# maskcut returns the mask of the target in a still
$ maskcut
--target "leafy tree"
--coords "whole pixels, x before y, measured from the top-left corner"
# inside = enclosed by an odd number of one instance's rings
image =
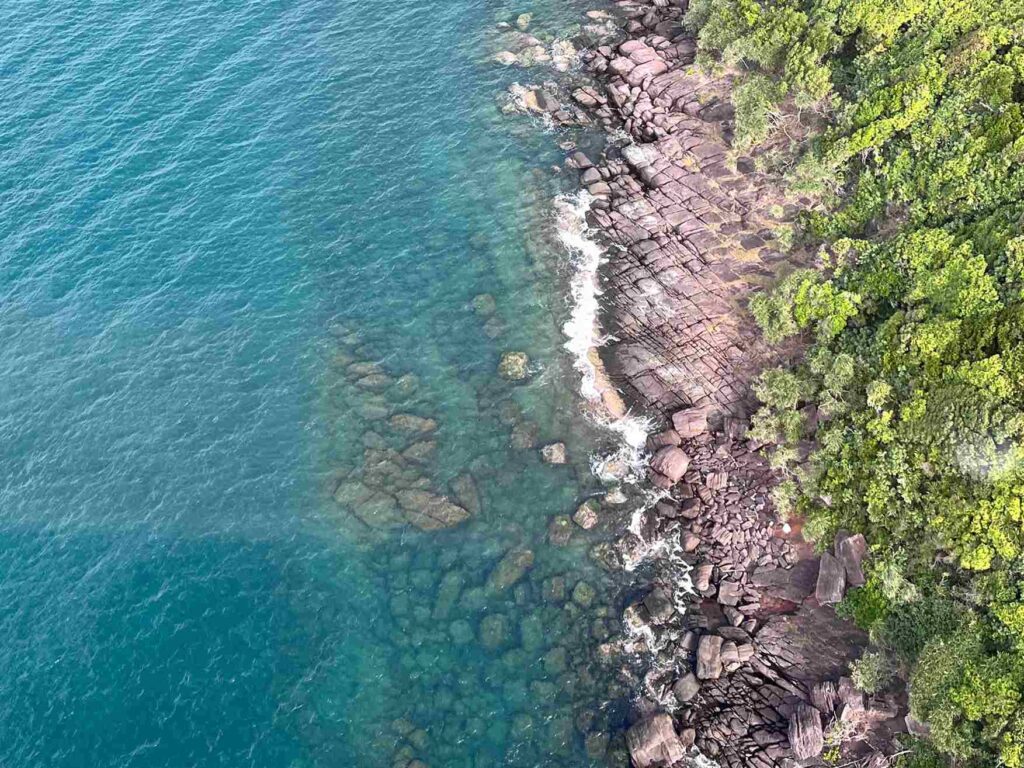
[[[696,0],[688,17],[699,34],[699,62],[730,68],[736,78],[737,141],[746,147],[771,138],[776,154],[782,138],[774,135],[782,121],[813,111],[799,142],[788,146],[791,190],[818,195],[821,205],[805,214],[805,236],[821,240],[821,268],[795,271],[750,300],[750,310],[771,343],[799,336],[807,345],[804,358],[788,369],[766,371],[754,386],[763,406],[753,419],[753,436],[774,446],[773,464],[788,473],[774,497],[782,512],[806,515],[805,530],[828,540],[838,528],[865,532],[873,548],[868,585],[850,593],[839,609],[869,629],[878,649],[857,666],[862,683],[878,684],[887,654],[910,679],[911,708],[932,726],[933,743],[918,746],[902,761],[905,768],[935,768],[938,750],[964,766],[1024,766],[1024,388],[1024,0]]]

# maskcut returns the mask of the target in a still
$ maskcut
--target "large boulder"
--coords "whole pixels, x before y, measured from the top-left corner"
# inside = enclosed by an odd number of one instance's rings
[[[847,582],[850,586],[859,587],[865,585],[865,576],[862,567],[862,563],[867,551],[867,542],[862,533],[851,536],[838,536],[836,543],[836,557],[842,564],[844,568]]]
[[[674,431],[682,438],[694,438],[706,432],[708,427],[707,418],[707,413],[704,409],[696,408],[692,408],[678,411],[672,415],[672,420]]]
[[[813,707],[801,702],[790,719],[788,735],[792,751],[798,760],[805,760],[818,756],[824,748],[824,736],[820,712]]]
[[[651,469],[666,478],[674,484],[678,482],[686,472],[690,463],[690,457],[677,446],[667,446],[662,448],[656,453],[651,461]]]
[[[818,603],[822,605],[830,604],[834,605],[842,600],[845,592],[846,582],[846,573],[843,564],[827,551],[821,558],[820,565],[815,593]]]
[[[675,730],[671,717],[664,713],[657,713],[649,716],[633,725],[626,733],[626,741],[633,764],[637,768],[667,768],[683,760],[686,756],[686,751]]]
[[[723,670],[723,665],[721,653],[724,638],[714,635],[705,635],[700,638],[697,651],[696,675],[700,680],[719,679]]]
[[[689,702],[696,696],[700,689],[700,683],[694,674],[691,672],[678,680],[673,686],[673,693],[677,700],[681,704],[685,704]]]

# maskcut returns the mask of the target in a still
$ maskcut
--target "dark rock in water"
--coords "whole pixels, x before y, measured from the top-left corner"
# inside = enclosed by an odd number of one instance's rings
[[[849,586],[858,587],[865,585],[865,577],[862,567],[862,563],[867,551],[867,543],[865,538],[861,533],[851,536],[843,536],[837,537],[836,548],[836,556],[843,565]]]
[[[428,462],[434,457],[437,447],[437,443],[432,440],[422,440],[414,443],[408,448],[402,452],[402,457],[407,460],[416,463],[423,464]]]
[[[451,485],[453,493],[458,502],[462,506],[473,515],[479,515],[482,510],[482,506],[479,492],[475,481],[471,475],[466,474],[459,476],[453,480]]]
[[[398,492],[397,498],[407,521],[422,530],[429,531],[452,527],[469,519],[470,513],[465,509],[453,503],[445,497],[423,490],[407,490]]]
[[[593,760],[600,760],[604,758],[607,752],[610,739],[608,733],[598,732],[594,732],[586,735],[585,740],[585,750],[589,758]]]
[[[673,687],[673,693],[675,697],[680,704],[686,704],[696,696],[700,689],[700,683],[695,675],[691,672],[686,675],[675,683]]]
[[[675,611],[670,594],[665,590],[660,588],[656,588],[649,593],[644,599],[643,603],[654,623],[661,624],[669,620]]]
[[[534,95],[538,109],[543,112],[556,112],[561,108],[561,104],[553,96],[543,89],[538,89],[534,91]]]
[[[665,768],[683,760],[686,756],[686,751],[675,730],[671,717],[663,712],[649,716],[632,726],[626,733],[627,746],[635,768]]]
[[[539,433],[539,428],[535,423],[528,421],[522,421],[515,424],[512,431],[511,438],[512,447],[522,450],[533,448],[536,443]]]
[[[438,424],[432,419],[418,416],[406,413],[401,413],[393,415],[389,420],[389,424],[395,431],[410,434],[418,434],[430,432],[436,430]]]
[[[545,601],[550,602],[561,603],[566,599],[567,591],[567,584],[565,578],[561,576],[553,576],[543,582],[542,589],[542,596]]]
[[[489,614],[482,619],[480,625],[480,637],[482,645],[489,650],[496,650],[506,643],[509,635],[509,619],[503,614],[498,613],[496,614]]]
[[[697,652],[696,677],[702,680],[715,680],[721,676],[723,669],[723,664],[721,656],[723,641],[721,637],[713,635],[703,635],[699,642]]]
[[[575,586],[573,590],[572,597],[573,603],[584,608],[590,607],[596,598],[596,592],[590,584],[584,581],[580,581]]]
[[[471,303],[473,310],[481,316],[488,317],[494,314],[497,309],[497,304],[493,295],[489,294],[479,294],[473,298]]]
[[[666,446],[658,451],[650,462],[652,470],[669,479],[672,484],[677,483],[682,478],[690,464],[690,459],[681,449],[675,446]]]
[[[619,570],[622,566],[622,560],[616,548],[609,542],[600,542],[593,547],[590,551],[590,556],[600,567],[606,571],[611,572]]]
[[[568,544],[571,538],[573,531],[573,527],[572,520],[567,516],[559,515],[552,518],[548,526],[548,539],[551,544],[555,546],[564,546]]]
[[[530,570],[534,563],[534,553],[528,549],[516,548],[508,552],[498,563],[489,575],[487,585],[493,592],[501,592],[512,586]]]
[[[465,584],[465,577],[461,571],[453,570],[445,573],[438,588],[432,615],[435,620],[443,620],[448,617],[452,609],[457,603]]]
[[[816,598],[821,605],[840,603],[844,595],[846,582],[845,568],[842,563],[829,553],[827,552],[822,554],[815,593]]]
[[[820,712],[809,705],[802,703],[797,706],[789,722],[788,735],[792,751],[798,760],[805,760],[818,756],[824,748],[824,736]]]
[[[457,645],[464,645],[473,641],[474,635],[471,624],[465,620],[460,619],[451,623],[449,627],[449,633],[453,642]]]

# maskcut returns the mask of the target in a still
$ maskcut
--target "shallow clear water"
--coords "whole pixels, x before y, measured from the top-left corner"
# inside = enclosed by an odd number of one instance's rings
[[[625,689],[595,657],[597,645],[616,630],[615,581],[587,556],[620,516],[604,508],[602,525],[557,548],[548,542],[548,523],[603,488],[589,473],[589,457],[611,439],[580,416],[576,374],[564,350],[566,257],[552,235],[551,200],[559,191],[560,137],[501,114],[496,97],[516,76],[489,63],[488,29],[528,8],[468,0],[384,6],[367,1],[89,3],[11,2],[0,7],[0,111],[0,626],[0,764],[15,766],[403,766],[414,758],[438,767],[614,765]],[[395,522],[403,513],[377,489],[470,497],[480,496],[473,518],[455,529],[425,533]],[[535,24],[552,34],[578,23],[583,4],[535,4]],[[493,570],[508,551],[531,550],[533,567],[507,589],[495,588]],[[502,351],[529,352],[533,374],[528,384],[512,385],[495,374]],[[560,467],[542,463],[535,446],[564,439],[571,461]],[[433,419],[435,429],[410,435],[395,413]]]

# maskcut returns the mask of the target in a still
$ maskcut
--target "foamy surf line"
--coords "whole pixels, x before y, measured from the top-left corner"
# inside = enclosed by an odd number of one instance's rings
[[[598,272],[606,259],[602,247],[591,237],[586,215],[594,198],[585,190],[572,195],[560,195],[555,200],[558,237],[572,260],[573,274],[570,282],[571,304],[570,318],[562,327],[567,340],[564,346],[572,355],[575,369],[581,374],[580,392],[591,406],[591,416],[600,425],[619,435],[623,446],[615,455],[594,460],[594,472],[599,476],[605,475],[612,464],[629,466],[628,479],[634,482],[643,474],[646,439],[651,427],[649,420],[631,414],[615,415],[604,400],[612,386],[603,381],[597,350],[610,339],[601,334],[599,320],[601,291]]]

